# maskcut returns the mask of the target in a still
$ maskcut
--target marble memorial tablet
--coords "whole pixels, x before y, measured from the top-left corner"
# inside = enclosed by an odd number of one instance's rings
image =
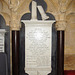
[[[51,61],[51,57],[52,43],[52,23],[55,21],[23,21],[23,20],[21,21],[25,23],[25,72],[29,74],[30,75],[46,75],[52,71],[51,64],[52,64]]]
[[[4,52],[4,36],[6,31],[4,30],[6,29],[0,29],[0,52]]]

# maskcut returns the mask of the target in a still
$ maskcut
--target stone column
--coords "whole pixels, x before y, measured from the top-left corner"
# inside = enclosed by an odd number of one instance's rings
[[[19,35],[19,31],[14,30],[13,32],[12,30],[12,74],[15,75],[19,75],[19,51],[20,47],[19,49],[20,45],[20,40]]]
[[[12,63],[11,62],[12,66],[12,75],[19,75],[19,56],[20,42],[20,29],[21,25],[19,20],[15,18],[17,17],[13,14],[12,16],[12,20],[10,26],[11,34],[12,38],[11,36],[12,40],[11,38],[12,44],[12,49],[11,54],[12,52],[12,59],[11,57],[12,61],[11,59]]]
[[[19,75],[19,55],[20,43],[20,31],[18,30],[12,30],[12,75]]]
[[[64,75],[64,33],[66,26],[66,22],[64,21],[59,21],[57,22],[56,22],[57,36],[57,75]]]

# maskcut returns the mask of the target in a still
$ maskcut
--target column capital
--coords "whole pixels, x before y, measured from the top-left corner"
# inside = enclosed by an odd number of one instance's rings
[[[58,32],[60,29],[60,31],[63,30],[63,32],[66,28],[67,22],[65,21],[56,21],[56,22],[55,26]]]
[[[14,20],[10,22],[10,29],[13,30],[20,30],[21,26],[21,25],[20,21],[16,20]]]

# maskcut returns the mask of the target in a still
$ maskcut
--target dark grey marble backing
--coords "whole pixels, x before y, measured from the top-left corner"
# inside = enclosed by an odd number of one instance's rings
[[[9,27],[7,27],[4,19],[0,14],[0,29],[5,29],[6,30],[5,37],[5,52],[7,56],[8,69],[8,75],[10,75],[10,31]],[[0,59],[0,61],[1,61],[1,60]]]

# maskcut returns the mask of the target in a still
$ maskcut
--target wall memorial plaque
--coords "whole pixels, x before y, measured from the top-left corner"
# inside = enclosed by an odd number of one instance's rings
[[[56,22],[52,20],[53,21],[35,21],[31,20],[33,21],[28,21],[22,20],[22,21],[25,25],[25,72],[29,74],[30,75],[46,75],[52,71],[51,64],[52,64],[51,61],[51,57],[52,43],[52,26],[53,22]]]
[[[4,52],[4,39],[5,41],[4,36],[6,31],[4,30],[6,29],[0,29],[0,52]]]

